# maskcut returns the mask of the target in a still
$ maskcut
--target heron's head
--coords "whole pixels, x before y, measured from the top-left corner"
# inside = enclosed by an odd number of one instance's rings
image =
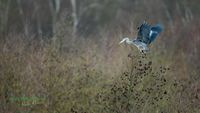
[[[124,38],[120,41],[119,45],[120,43],[121,45],[121,43],[130,41],[128,37]]]

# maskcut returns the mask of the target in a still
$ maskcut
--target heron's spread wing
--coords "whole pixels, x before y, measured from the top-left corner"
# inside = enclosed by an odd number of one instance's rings
[[[145,43],[149,43],[149,36],[151,28],[150,24],[149,26],[145,21],[138,29],[139,29],[137,37],[137,40],[141,40],[140,41]]]
[[[156,39],[157,35],[161,32],[163,28],[162,27],[160,24],[157,24],[153,26],[152,25],[149,36],[149,40],[150,40],[148,44],[149,44]]]
[[[157,35],[161,32],[163,28],[162,27],[160,24],[157,24],[153,26],[148,25],[145,21],[138,29],[139,29],[137,39],[138,40],[146,44],[149,44],[156,39]]]

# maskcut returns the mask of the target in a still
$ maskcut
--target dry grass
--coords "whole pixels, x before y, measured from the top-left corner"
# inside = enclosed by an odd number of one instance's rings
[[[72,35],[72,28],[71,8],[68,2],[62,4],[64,8],[58,17],[58,22],[54,29],[56,32],[52,38],[33,35],[31,29],[37,29],[34,20],[41,20],[42,27],[49,27],[50,32],[51,26],[49,22],[52,18],[48,12],[49,10],[45,1],[41,2],[37,1],[35,6],[40,7],[38,11],[25,5],[24,9],[28,15],[23,16],[17,13],[17,5],[13,2],[14,7],[10,7],[7,21],[5,12],[4,10],[0,18],[5,19],[1,21],[0,48],[0,113],[200,113],[200,64],[199,60],[200,56],[200,33],[199,8],[197,0],[192,2],[188,1],[159,0],[152,1],[146,0],[134,1],[128,0],[120,1],[120,3],[116,2],[119,6],[110,7],[114,4],[106,5],[100,11],[88,10],[86,14],[82,14],[82,27],[81,31],[87,31],[85,34],[93,34],[87,37],[77,36]],[[164,27],[164,31],[151,46],[151,52],[145,56],[140,54],[136,48],[127,44],[119,45],[118,42],[125,36],[132,37],[136,36],[136,29],[140,22],[145,19],[152,24],[161,21]],[[21,18],[25,19],[30,32],[29,37],[19,33],[24,31]],[[84,1],[79,3],[85,3],[87,7],[89,2],[100,3],[100,0],[92,1]],[[99,22],[90,23],[91,20],[96,20],[98,16]],[[90,31],[86,30],[85,26],[90,27]],[[84,6],[84,5],[78,9],[82,10]],[[93,33],[92,31],[98,31],[98,33]],[[3,0],[2,3],[7,3]]]
[[[48,113],[52,112],[57,113],[103,113],[136,113],[140,112],[145,113],[153,112],[168,113],[198,113],[200,109],[199,103],[200,95],[199,91],[200,86],[199,81],[196,77],[195,71],[188,77],[186,72],[175,71],[179,69],[188,69],[187,65],[181,65],[187,62],[185,62],[180,59],[178,64],[173,65],[174,63],[170,58],[158,51],[156,55],[154,52],[142,57],[135,48],[125,45],[118,45],[119,36],[122,34],[112,33],[116,35],[109,34],[105,32],[102,36],[102,40],[78,39],[75,43],[68,40],[71,35],[64,35],[64,37],[56,36],[54,38],[45,40],[28,40],[21,35],[17,36],[9,36],[5,42],[1,41],[0,68],[1,72],[0,87],[0,96],[1,100],[0,107],[0,111],[4,113],[13,112],[35,112]],[[22,101],[11,102],[10,97],[23,97],[21,96],[30,97],[36,96],[45,99],[41,102],[29,103],[27,107],[22,105]],[[153,47],[152,51],[156,51],[158,49]],[[184,76],[180,74],[185,73]]]

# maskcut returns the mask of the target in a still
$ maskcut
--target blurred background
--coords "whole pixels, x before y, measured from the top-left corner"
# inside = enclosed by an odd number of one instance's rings
[[[133,113],[138,112],[147,113],[150,111],[160,113],[200,113],[200,29],[200,0],[101,0],[0,0],[0,101],[0,111],[6,113],[15,113],[16,111],[20,113],[34,112],[51,113],[70,113],[76,112],[80,113],[115,112],[129,112]],[[132,109],[122,107],[118,110],[109,108],[117,108],[125,103],[118,104],[114,107],[110,104],[102,104],[96,103],[95,97],[104,91],[103,96],[115,97],[113,93],[110,94],[113,85],[120,77],[124,78],[124,71],[129,75],[133,75],[131,69],[135,66],[131,63],[141,59],[139,52],[133,47],[129,45],[118,45],[119,41],[124,37],[136,38],[137,34],[137,27],[142,24],[144,20],[151,24],[161,23],[164,27],[164,31],[159,35],[157,39],[151,46],[151,53],[147,55],[147,59],[142,59],[142,61],[150,61],[154,70],[159,70],[162,66],[170,68],[164,76],[168,79],[168,83],[165,88],[171,87],[172,81],[177,81],[181,84],[179,88],[168,89],[173,99],[163,100],[161,105],[158,101],[158,106],[154,109],[150,106],[142,109],[143,103],[139,103],[140,107],[137,109],[134,104],[130,104]],[[9,100],[11,96],[19,97],[23,96],[32,97],[30,96],[46,97],[46,102],[39,104],[31,104],[27,107],[19,106]],[[130,55],[137,56],[136,58],[129,58]],[[147,82],[143,82],[139,85],[143,86]],[[21,105],[21,101],[16,102]],[[176,109],[171,107],[176,105]],[[107,103],[111,102],[108,98]],[[116,85],[121,87],[121,84]]]

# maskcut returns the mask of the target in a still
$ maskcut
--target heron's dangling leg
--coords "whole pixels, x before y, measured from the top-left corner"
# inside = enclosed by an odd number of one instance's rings
[[[145,50],[141,50],[141,54],[142,52],[141,56],[142,58],[146,58],[146,52],[143,51]]]

